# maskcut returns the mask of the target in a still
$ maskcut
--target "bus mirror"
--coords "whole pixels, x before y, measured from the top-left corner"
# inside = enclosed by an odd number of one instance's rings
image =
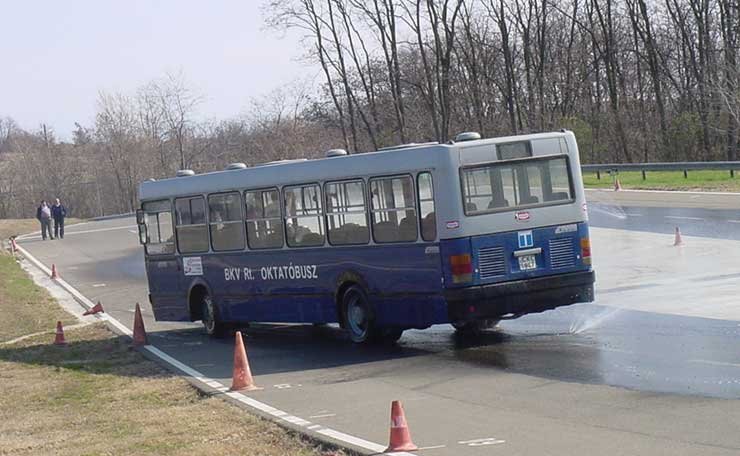
[[[137,209],[136,214],[136,218],[137,224],[141,225],[144,224],[144,211],[141,209]]]
[[[140,244],[144,245],[147,243],[148,237],[147,228],[145,224],[139,224],[138,228],[139,232],[139,240]]]

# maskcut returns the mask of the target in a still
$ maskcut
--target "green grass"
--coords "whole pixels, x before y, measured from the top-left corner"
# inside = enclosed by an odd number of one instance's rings
[[[64,325],[76,323],[75,319],[61,309],[46,291],[38,288],[22,269],[18,265],[13,257],[0,255],[0,308],[3,313],[3,318],[0,318],[0,343],[25,335],[46,331],[53,333],[57,320],[62,321]]]
[[[688,171],[688,178],[685,178],[682,171],[674,172],[657,171],[653,172],[646,172],[646,178],[644,181],[640,171],[620,172],[618,176],[622,188],[635,189],[666,190],[724,191],[740,191],[740,169],[735,174],[735,178],[731,177],[729,171]],[[583,176],[585,188],[614,188],[614,177],[606,172],[601,172],[601,180],[597,179],[596,173],[587,172]]]
[[[75,321],[64,313],[50,297],[33,283],[10,256],[0,256],[0,326],[0,343],[16,336],[47,330],[51,331],[8,344],[0,344],[0,455],[25,455],[52,454],[61,456],[122,454],[151,455],[212,455],[251,454],[269,456],[322,456],[333,449],[307,439],[227,403],[218,397],[204,394],[192,387],[184,380],[146,359],[137,351],[131,349],[128,338],[114,336],[102,323],[65,329],[66,347],[52,345],[54,324],[57,319],[71,323]]]

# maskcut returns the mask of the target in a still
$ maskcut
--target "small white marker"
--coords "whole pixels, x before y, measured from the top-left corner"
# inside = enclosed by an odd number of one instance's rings
[[[93,284],[92,287],[95,288],[106,287],[106,284],[104,283],[99,283],[97,284]]]

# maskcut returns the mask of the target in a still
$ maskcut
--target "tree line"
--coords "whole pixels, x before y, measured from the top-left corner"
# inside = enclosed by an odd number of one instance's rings
[[[10,118],[0,119],[0,217],[25,216],[40,197],[64,196],[79,216],[103,215],[135,209],[137,184],[144,179],[171,176],[181,167],[210,172],[236,160],[250,164],[278,159],[320,156],[325,150],[339,146],[355,153],[408,142],[449,141],[457,132],[475,130],[487,137],[567,128],[576,132],[583,162],[737,160],[740,95],[738,59],[740,5],[734,0],[269,0],[264,3],[267,26],[276,31],[299,30],[303,36],[304,58],[320,71],[318,78],[302,80],[249,103],[244,115],[224,120],[202,120],[199,111],[203,95],[192,92],[181,75],[170,75],[142,86],[133,94],[100,94],[94,125],[77,125],[71,142],[59,142],[50,127],[24,132]]]

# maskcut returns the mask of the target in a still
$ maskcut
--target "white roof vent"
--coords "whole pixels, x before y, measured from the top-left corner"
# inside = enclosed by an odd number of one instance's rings
[[[455,142],[462,142],[475,140],[479,140],[482,138],[481,137],[480,133],[476,132],[462,132],[455,137]]]
[[[178,170],[176,173],[176,177],[185,177],[194,176],[195,174],[196,173],[192,170],[188,169],[183,169],[185,170]]]
[[[343,149],[332,149],[328,151],[327,151],[325,155],[327,158],[343,156],[349,155],[347,151]]]
[[[228,170],[237,170],[246,169],[247,167],[248,166],[244,163],[240,162],[236,163],[232,163],[228,165],[225,169]]]

